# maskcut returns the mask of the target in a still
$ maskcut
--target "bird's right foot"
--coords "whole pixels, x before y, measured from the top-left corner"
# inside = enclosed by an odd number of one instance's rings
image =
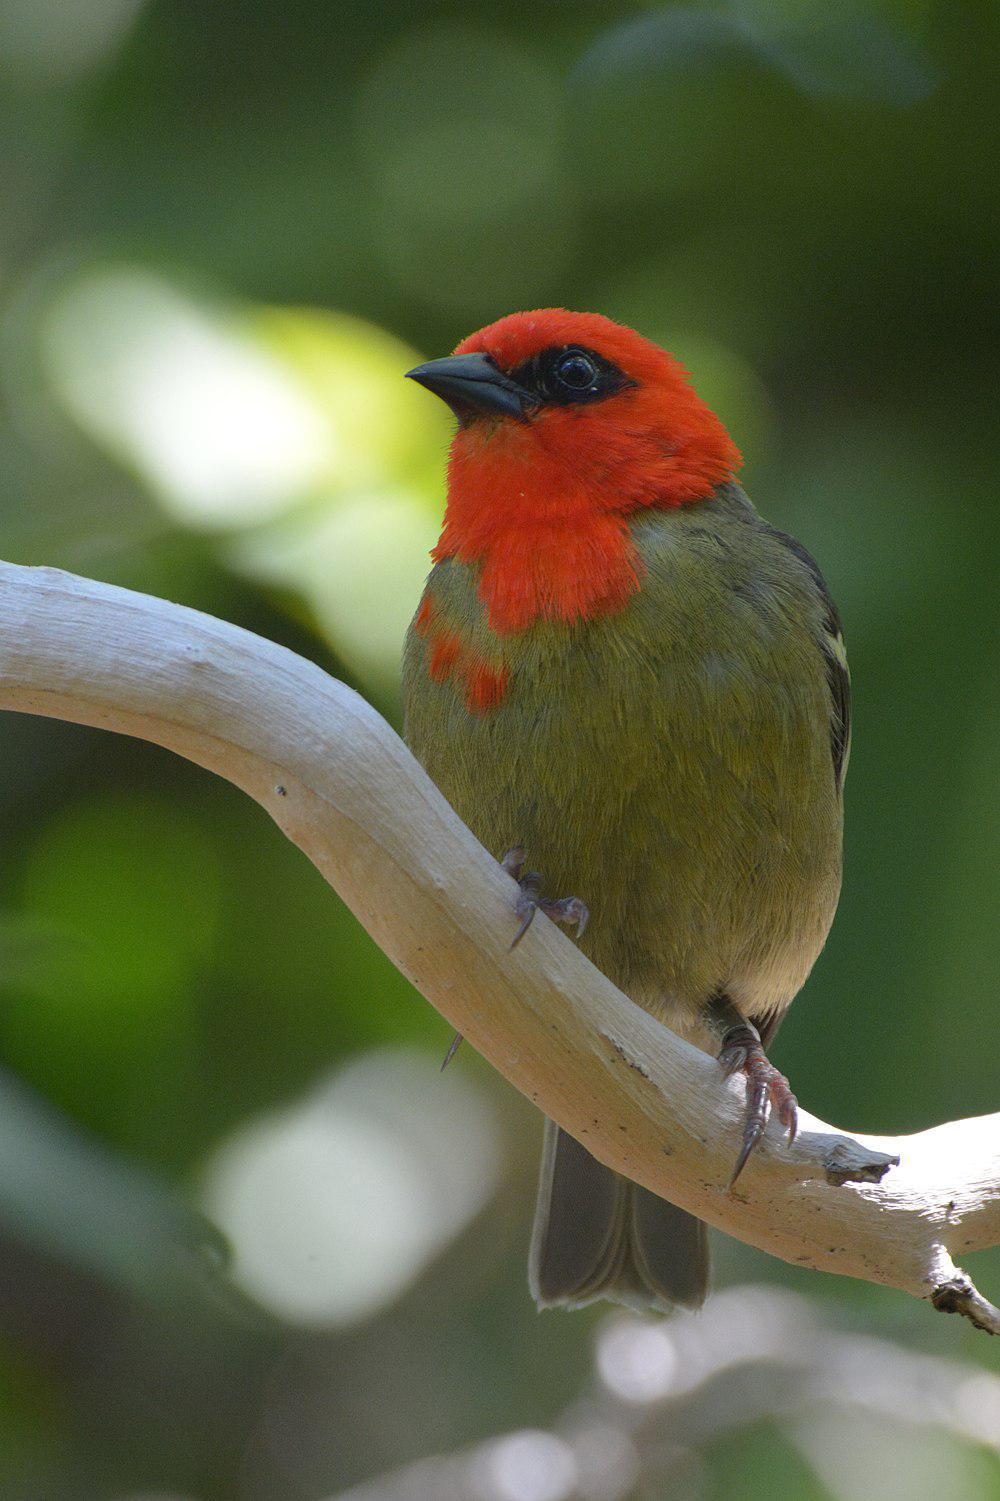
[[[569,925],[576,925],[577,937],[582,935],[589,917],[589,910],[583,901],[575,896],[554,900],[541,897],[542,877],[538,872],[525,871],[526,851],[521,847],[515,847],[506,853],[501,862],[503,869],[517,881],[521,890],[514,909],[521,923],[509,948],[514,949],[520,942],[531,925],[536,911],[541,911],[552,920]]]
[[[742,1143],[728,1187],[732,1188],[764,1132],[770,1107],[774,1108],[780,1122],[787,1129],[790,1142],[795,1140],[798,1120],[797,1102],[787,1080],[767,1057],[758,1031],[751,1023],[741,1022],[726,1031],[718,1057],[727,1078],[738,1072],[744,1073],[747,1081],[747,1100]]]

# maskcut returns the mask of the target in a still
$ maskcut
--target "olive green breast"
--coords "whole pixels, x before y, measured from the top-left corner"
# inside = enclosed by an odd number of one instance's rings
[[[841,801],[831,754],[831,698],[823,645],[827,609],[813,570],[758,518],[739,488],[727,485],[699,507],[644,513],[631,529],[644,572],[642,587],[617,615],[571,625],[543,621],[518,634],[499,638],[488,629],[477,593],[477,570],[452,560],[436,565],[428,583],[436,627],[458,641],[470,660],[484,660],[507,674],[501,702],[486,712],[470,712],[458,675],[428,673],[434,633],[409,631],[404,662],[405,737],[467,825],[495,856],[522,844],[550,896],[579,895],[592,913],[581,947],[617,983],[665,1012],[696,1006],[723,990],[750,1016],[783,1009],[801,986],[825,939],[838,898],[841,860]]]

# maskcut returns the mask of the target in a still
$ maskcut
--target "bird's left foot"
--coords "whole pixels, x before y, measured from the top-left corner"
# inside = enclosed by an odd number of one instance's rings
[[[795,1140],[797,1129],[797,1101],[786,1079],[768,1060],[756,1028],[745,1021],[730,1028],[723,1038],[719,1061],[727,1078],[738,1072],[745,1073],[747,1080],[747,1101],[742,1144],[728,1187],[732,1188],[764,1132],[770,1104],[776,1110],[779,1121],[788,1129],[790,1143]]]
[[[516,846],[505,854],[501,862],[502,868],[517,881],[520,890],[515,906],[515,913],[519,920],[519,927],[510,945],[511,950],[515,949],[532,923],[536,911],[541,911],[552,920],[576,926],[578,938],[583,932],[589,917],[588,907],[578,898],[574,897],[552,900],[540,897],[542,878],[538,872],[525,872],[526,850]],[[442,1071],[447,1067],[463,1041],[462,1033],[456,1031],[441,1065]]]
[[[538,872],[525,871],[526,851],[519,846],[506,852],[501,862],[503,869],[517,881],[520,890],[515,909],[520,925],[510,946],[512,950],[519,944],[533,921],[536,911],[541,911],[553,921],[576,926],[578,937],[582,935],[589,917],[589,910],[583,901],[575,896],[554,900],[540,897],[542,878]]]

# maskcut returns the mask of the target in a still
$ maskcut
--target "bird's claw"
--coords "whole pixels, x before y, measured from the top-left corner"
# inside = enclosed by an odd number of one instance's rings
[[[728,1029],[718,1059],[727,1078],[738,1072],[745,1072],[747,1080],[747,1099],[742,1144],[728,1186],[732,1188],[764,1132],[769,1106],[773,1106],[781,1123],[788,1130],[789,1142],[794,1141],[797,1131],[797,1101],[786,1079],[768,1060],[757,1031],[750,1023],[744,1023]]]
[[[524,870],[524,866],[527,858],[527,852],[523,847],[517,846],[510,849],[505,853],[500,862],[503,870],[520,883]]]
[[[532,924],[535,913],[543,913],[558,923],[576,923],[578,939],[586,927],[590,914],[585,904],[576,896],[564,896],[561,902],[551,902],[542,895],[542,878],[537,871],[526,871],[527,851],[519,846],[507,852],[500,863],[521,889],[514,909],[520,922],[511,947],[516,950]],[[462,1044],[462,1033],[455,1033],[441,1063],[441,1073],[446,1068]]]
[[[464,1039],[462,1032],[456,1031],[448,1048],[439,1069],[443,1072],[451,1061]]]
[[[589,909],[581,899],[574,897],[552,900],[541,897],[542,876],[537,872],[525,871],[526,851],[520,847],[516,847],[505,854],[501,862],[503,869],[516,880],[520,889],[515,909],[520,924],[510,946],[511,950],[517,947],[533,921],[536,911],[541,911],[553,921],[576,926],[577,937],[581,936],[589,918]]]
[[[536,911],[540,910],[554,921],[577,926],[577,938],[584,932],[589,916],[589,910],[583,901],[575,896],[552,901],[541,897],[542,877],[538,872],[525,871],[526,851],[521,847],[515,847],[505,854],[500,863],[505,872],[514,878],[520,889],[514,908],[519,921],[519,927],[510,945],[511,950],[516,948],[532,923]],[[442,1071],[448,1066],[463,1041],[462,1033],[456,1031],[441,1065]]]

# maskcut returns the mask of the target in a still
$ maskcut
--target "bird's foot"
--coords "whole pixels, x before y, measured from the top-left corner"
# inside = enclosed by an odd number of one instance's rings
[[[572,897],[552,900],[541,897],[542,877],[538,872],[525,871],[526,851],[518,846],[506,852],[501,862],[503,869],[517,881],[520,889],[515,909],[519,922],[519,928],[509,948],[515,949],[531,925],[536,911],[541,911],[552,920],[569,925],[576,925],[577,937],[582,935],[589,917],[588,908],[580,898]]]
[[[790,1143],[794,1141],[797,1129],[797,1101],[786,1079],[768,1060],[756,1028],[744,1022],[730,1028],[724,1035],[718,1059],[727,1078],[738,1072],[745,1073],[747,1080],[747,1100],[742,1143],[728,1187],[732,1188],[764,1132],[770,1104],[776,1110],[779,1121],[788,1129]]]
[[[540,897],[542,878],[537,872],[525,872],[526,851],[519,846],[507,851],[501,861],[502,868],[517,881],[520,890],[515,906],[515,913],[519,920],[518,930],[510,945],[511,951],[517,946],[531,925],[536,911],[541,911],[552,920],[576,926],[578,937],[582,934],[590,914],[583,901],[575,897],[551,900]],[[463,1041],[462,1033],[456,1031],[441,1064],[442,1071],[448,1066]]]

